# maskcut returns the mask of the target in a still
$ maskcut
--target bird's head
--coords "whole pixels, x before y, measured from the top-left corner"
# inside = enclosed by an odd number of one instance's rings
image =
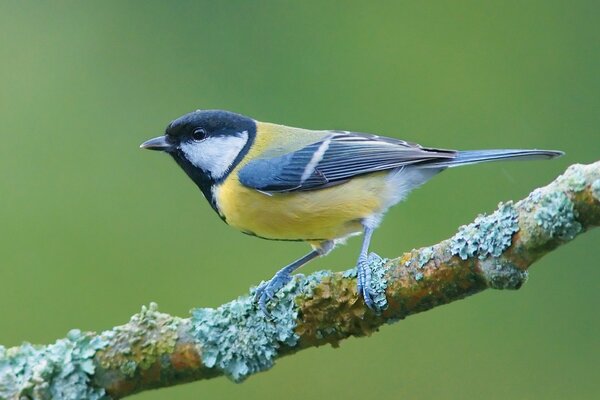
[[[253,119],[227,111],[215,110],[198,110],[177,118],[168,125],[164,135],[148,140],[139,146],[145,149],[163,151],[171,155],[197,185],[207,194],[206,190],[215,183],[223,180],[247,152],[252,142],[256,132],[256,123]]]

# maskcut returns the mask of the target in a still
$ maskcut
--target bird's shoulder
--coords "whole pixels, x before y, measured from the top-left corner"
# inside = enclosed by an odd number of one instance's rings
[[[273,158],[297,151],[311,144],[319,142],[325,139],[331,131],[313,130],[293,127],[271,123],[261,122],[256,121],[256,136],[251,150],[248,155],[251,159],[258,158]]]
[[[275,192],[318,189],[340,183],[352,177],[368,173],[391,169],[436,158],[454,157],[454,152],[444,150],[424,148],[417,144],[398,139],[363,133],[336,130],[316,131],[265,123],[257,125],[256,141],[237,174],[242,185],[262,191]]]

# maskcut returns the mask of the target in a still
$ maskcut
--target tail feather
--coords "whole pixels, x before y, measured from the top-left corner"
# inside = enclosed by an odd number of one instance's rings
[[[455,158],[437,160],[421,164],[422,167],[431,167],[435,168],[442,167],[450,167],[466,165],[490,161],[498,161],[507,159],[524,160],[528,160],[551,159],[565,154],[560,151],[549,150],[525,149],[492,149],[490,150],[480,150],[458,151]]]

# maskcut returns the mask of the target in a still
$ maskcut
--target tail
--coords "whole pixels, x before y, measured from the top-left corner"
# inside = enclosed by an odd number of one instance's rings
[[[421,167],[431,167],[435,168],[442,167],[450,167],[466,165],[490,161],[497,161],[509,159],[522,160],[530,160],[551,159],[563,155],[563,151],[545,150],[509,149],[492,149],[490,150],[480,150],[458,151],[456,157],[448,159],[440,159],[420,164]]]

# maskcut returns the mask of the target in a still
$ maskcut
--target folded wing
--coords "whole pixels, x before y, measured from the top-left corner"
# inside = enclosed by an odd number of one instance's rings
[[[273,158],[258,158],[245,165],[238,173],[241,183],[248,187],[267,192],[284,192],[319,189],[341,183],[355,176],[386,170],[423,162],[450,160],[456,157],[456,151],[425,148],[415,144],[395,139],[359,133],[332,131],[329,135],[296,151]]]

